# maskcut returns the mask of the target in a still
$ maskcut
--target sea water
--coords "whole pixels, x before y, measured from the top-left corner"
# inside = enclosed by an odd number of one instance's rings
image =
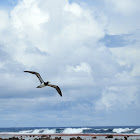
[[[16,127],[4,128],[0,128],[0,134],[8,134],[6,133],[13,134],[140,134],[140,126],[99,126],[89,127],[86,126],[82,127]]]

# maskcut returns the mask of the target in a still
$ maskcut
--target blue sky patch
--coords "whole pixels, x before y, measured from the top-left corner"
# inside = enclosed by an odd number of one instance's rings
[[[102,42],[104,42],[106,47],[111,47],[109,48],[118,47],[124,47],[128,45],[132,44],[136,42],[136,40],[129,40],[129,36],[131,36],[126,34],[122,35],[110,35],[106,34],[103,39],[99,40]]]

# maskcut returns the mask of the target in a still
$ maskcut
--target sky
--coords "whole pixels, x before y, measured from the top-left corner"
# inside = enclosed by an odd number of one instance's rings
[[[134,0],[68,0],[0,0],[0,89],[0,127],[45,127],[90,126],[107,126],[140,125],[140,63],[140,0]],[[40,73],[44,81],[49,81],[53,84],[58,85],[62,91],[63,97],[60,97],[56,90],[50,87],[39,89],[35,88],[40,84],[36,76],[22,72],[26,70],[35,71]]]

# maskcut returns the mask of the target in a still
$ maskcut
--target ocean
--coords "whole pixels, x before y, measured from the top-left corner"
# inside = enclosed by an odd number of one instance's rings
[[[94,127],[14,127],[4,128],[0,128],[0,134],[31,134],[140,134],[140,126],[98,126]]]

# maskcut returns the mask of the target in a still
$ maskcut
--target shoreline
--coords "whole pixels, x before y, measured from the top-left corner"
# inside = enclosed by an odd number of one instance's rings
[[[117,140],[125,139],[126,140],[132,140],[130,139],[136,140],[140,140],[140,134],[110,134],[112,133],[104,134],[99,133],[97,134],[61,134],[63,133],[59,134],[15,134],[5,133],[1,133],[0,135],[0,139],[2,140],[7,139],[11,139],[11,138],[16,140],[20,139],[21,140],[21,139],[28,140],[91,140],[96,139],[105,140],[107,139],[112,140],[116,139]]]
[[[55,136],[104,136],[108,135],[119,136],[127,136],[125,135],[134,136],[140,136],[140,134],[128,134],[130,133],[126,134],[122,134],[121,132],[121,134],[117,133],[119,134],[114,133],[116,134],[112,133],[103,133],[105,134],[101,133],[96,133],[98,134],[94,133],[88,133],[82,134],[84,133],[80,134],[82,133],[68,134],[69,133],[66,134],[62,133],[58,133],[50,134],[52,133],[48,134],[28,134],[30,133],[26,134],[27,133],[19,134],[14,133],[16,134],[12,133],[0,133],[0,137],[2,135],[7,135],[22,136],[33,136],[31,135],[38,136],[50,136],[48,135]]]

